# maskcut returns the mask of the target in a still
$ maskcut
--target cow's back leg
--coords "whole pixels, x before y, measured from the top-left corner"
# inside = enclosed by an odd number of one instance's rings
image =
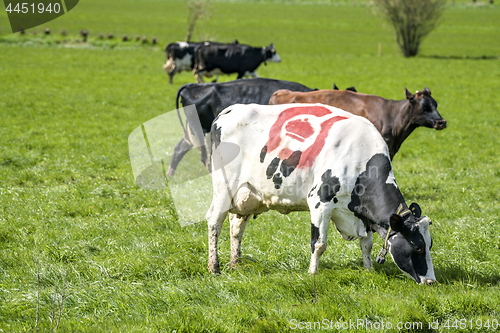
[[[214,200],[206,216],[207,220],[208,228],[208,244],[209,248],[208,261],[208,267],[209,271],[215,274],[220,274],[220,269],[218,257],[218,238],[219,238],[223,223],[227,215],[227,210],[221,209],[221,203]]]
[[[199,72],[196,72],[195,75],[196,82],[202,84],[200,83],[204,83],[203,74]]]
[[[167,174],[169,177],[173,176],[178,165],[180,161],[184,156],[193,146],[187,139],[183,136],[181,140],[174,146],[174,150],[169,168]]]
[[[368,232],[366,237],[361,237],[359,241],[362,254],[363,262],[364,267],[369,270],[371,270],[372,266],[372,261],[371,257],[372,245],[373,245],[372,236],[372,231]]]
[[[248,78],[250,77],[255,78],[259,77],[257,73],[255,71],[251,72],[247,71],[241,76],[247,78]]]
[[[235,214],[230,214],[230,222],[231,244],[231,257],[230,262],[231,268],[234,268],[238,262],[239,258],[241,257],[241,243],[243,234],[246,226],[248,222],[249,216],[239,217]]]
[[[309,273],[317,273],[318,269],[319,260],[321,256],[327,248],[327,234],[331,217],[331,214],[333,207],[327,204],[322,207],[321,206],[317,208],[311,203],[309,203],[311,215],[311,250],[312,252],[309,270]]]

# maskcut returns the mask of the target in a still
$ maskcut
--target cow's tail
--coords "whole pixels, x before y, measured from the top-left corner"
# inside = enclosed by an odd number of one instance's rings
[[[176,105],[176,109],[178,116],[180,122],[185,136],[187,139],[187,134],[186,129],[183,123],[179,108],[179,98],[182,91],[188,84],[185,84],[179,88],[176,95],[176,101],[175,99]]]

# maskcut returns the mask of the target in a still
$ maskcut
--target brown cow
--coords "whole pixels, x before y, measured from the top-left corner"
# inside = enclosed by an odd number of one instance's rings
[[[378,96],[358,93],[346,90],[322,90],[307,92],[294,92],[287,90],[279,90],[274,93],[269,101],[269,105],[295,103],[321,103],[336,107],[366,118],[371,121],[382,135],[389,148],[391,161],[405,139],[418,127],[423,126],[440,130],[446,128],[446,120],[442,118],[437,109],[437,103],[432,97],[428,87],[413,94],[405,88],[406,99],[396,101],[383,98]]]

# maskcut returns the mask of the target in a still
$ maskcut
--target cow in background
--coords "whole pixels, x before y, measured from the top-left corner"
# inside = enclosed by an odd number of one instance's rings
[[[194,65],[195,55],[195,51],[199,46],[204,45],[225,45],[224,43],[212,42],[175,42],[167,45],[165,52],[166,61],[163,67],[166,71],[169,77],[169,83],[172,84],[174,75],[183,71],[193,71]],[[238,42],[236,39],[232,44],[237,44]]]
[[[439,130],[446,128],[447,121],[443,119],[437,110],[437,103],[431,95],[431,91],[427,88],[414,94],[405,89],[406,100],[389,100],[378,96],[358,93],[346,90],[321,90],[310,92],[296,92],[284,90],[279,90],[274,93],[269,102],[269,105],[295,103],[320,103],[336,107],[366,118],[374,124],[388,145],[391,161],[404,141],[416,128],[422,126]]]
[[[217,45],[212,43],[207,45],[201,45],[195,50],[194,73],[198,83],[203,83],[202,75],[210,77],[212,75],[238,73],[237,80],[246,77],[259,77],[255,71],[263,62],[266,66],[268,62],[281,62],[281,59],[277,53],[273,43],[266,47],[253,47],[249,45],[241,44],[231,44]]]

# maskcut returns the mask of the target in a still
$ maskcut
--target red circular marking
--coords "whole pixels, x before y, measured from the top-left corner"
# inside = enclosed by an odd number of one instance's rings
[[[303,139],[305,139],[313,135],[314,134],[314,130],[310,123],[306,121],[300,120],[294,120],[290,122],[285,126],[286,131],[299,137]]]

